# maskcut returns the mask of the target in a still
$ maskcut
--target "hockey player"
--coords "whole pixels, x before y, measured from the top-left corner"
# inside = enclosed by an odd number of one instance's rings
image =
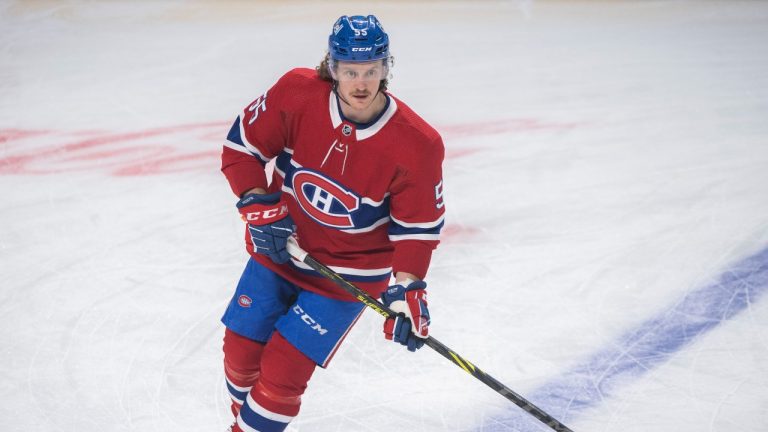
[[[224,369],[236,420],[232,431],[282,432],[299,411],[302,396],[316,366],[327,367],[334,354],[362,312],[364,306],[303,263],[292,259],[286,251],[286,239],[294,234],[303,249],[374,296],[382,296],[383,303],[402,315],[384,322],[384,336],[414,351],[423,345],[430,324],[424,278],[443,223],[444,211],[441,166],[445,150],[440,135],[401,101],[386,91],[392,65],[387,34],[375,16],[341,16],[335,23],[328,40],[328,53],[315,70],[300,68],[289,71],[239,114],[227,137],[222,153],[222,170],[239,201],[236,206],[247,224],[245,239],[250,258],[222,320],[226,327],[224,339]],[[266,164],[274,160],[274,169],[268,182]]]

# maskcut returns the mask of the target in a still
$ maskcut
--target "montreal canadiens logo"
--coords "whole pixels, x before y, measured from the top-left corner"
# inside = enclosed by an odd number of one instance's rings
[[[245,295],[241,295],[238,299],[238,304],[243,307],[247,308],[251,306],[252,302],[253,302],[251,298]]]
[[[339,229],[347,229],[355,227],[351,214],[361,206],[359,197],[331,180],[313,171],[299,170],[292,175],[293,187],[296,199],[303,210],[310,216],[321,224]]]

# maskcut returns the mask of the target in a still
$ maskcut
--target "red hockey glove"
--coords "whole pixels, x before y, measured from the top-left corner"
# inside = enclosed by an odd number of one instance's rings
[[[255,253],[264,254],[270,257],[274,263],[283,264],[291,258],[286,249],[287,239],[293,234],[294,224],[288,213],[287,207],[280,199],[280,192],[269,194],[249,194],[245,196],[236,204],[243,218],[248,224],[248,229]]]
[[[399,284],[393,285],[381,294],[382,302],[398,315],[386,319],[384,325],[385,338],[407,346],[409,351],[415,351],[424,345],[424,341],[428,336],[428,330],[430,322],[430,318],[427,305],[426,282],[422,281],[412,281],[406,286]]]

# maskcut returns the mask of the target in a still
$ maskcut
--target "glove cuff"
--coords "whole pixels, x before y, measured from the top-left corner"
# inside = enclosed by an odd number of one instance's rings
[[[384,291],[382,292],[380,296],[384,303],[388,308],[394,301],[405,301],[406,292],[414,290],[422,290],[426,289],[427,285],[425,281],[421,280],[413,281],[409,279],[390,286]],[[410,282],[406,285],[404,282]]]
[[[268,205],[272,205],[277,204],[280,200],[281,192],[275,192],[270,194],[249,194],[243,197],[237,204],[237,208],[239,209],[249,205],[257,204]]]
[[[409,291],[419,289],[426,289],[427,285],[426,281],[421,280],[417,280],[405,279],[407,280],[400,283],[397,283],[397,285],[400,285],[405,287],[405,291]],[[409,282],[406,285],[405,282]]]

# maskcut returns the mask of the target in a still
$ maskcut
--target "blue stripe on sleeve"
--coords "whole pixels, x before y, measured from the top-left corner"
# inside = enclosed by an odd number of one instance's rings
[[[389,236],[417,235],[422,234],[439,235],[441,230],[444,225],[444,221],[437,225],[433,227],[428,228],[412,227],[405,227],[396,223],[394,220],[390,220],[388,232]]]
[[[239,145],[244,146],[240,133],[240,117],[238,116],[231,128],[227,136],[227,140],[234,143]]]

